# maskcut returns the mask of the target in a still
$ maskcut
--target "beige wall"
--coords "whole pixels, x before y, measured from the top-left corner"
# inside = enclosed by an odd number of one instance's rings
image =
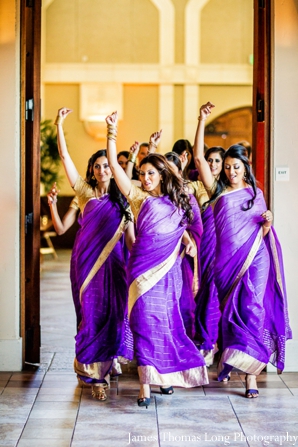
[[[156,63],[158,59],[158,12],[150,0],[140,0],[132,2],[128,0],[113,0],[108,2],[104,0],[76,0],[56,0],[47,8],[46,35],[46,62],[55,62],[122,63]]]
[[[82,123],[79,119],[80,102],[79,95],[79,85],[73,84],[46,84],[43,90],[44,114],[43,119],[51,119],[54,121],[59,108],[64,106],[73,109],[73,113],[65,120],[64,127],[68,149],[78,170],[83,177],[85,174],[88,160],[91,155],[98,150],[106,147],[106,138],[97,141],[87,134]],[[148,141],[150,135],[158,129],[158,87],[153,85],[139,86],[141,85],[125,85],[123,95],[123,120],[119,121],[118,132],[117,147],[118,151],[125,150],[129,150],[130,147],[136,140],[140,142]],[[73,195],[73,191],[69,185],[64,173],[62,166],[60,172],[60,181],[58,182],[61,195]],[[106,135],[105,124],[103,123],[103,135]]]
[[[19,98],[20,94],[19,77],[19,34],[15,31],[20,28],[14,24],[18,21],[18,3],[10,0],[0,0],[0,61],[1,73],[0,94],[1,100],[0,117],[1,139],[0,151],[1,155],[0,172],[0,188],[2,192],[0,199],[0,208],[2,217],[0,233],[0,247],[1,259],[0,282],[0,370],[20,370],[22,366],[22,341],[20,337],[20,235],[19,227],[20,217],[20,137]]]
[[[274,223],[283,249],[291,326],[293,331],[293,341],[287,343],[287,370],[298,371],[298,312],[297,289],[297,259],[298,247],[297,224],[298,219],[297,202],[298,178],[297,124],[298,114],[297,110],[298,96],[298,0],[274,0],[274,25],[275,31],[273,77],[273,132],[272,136],[274,152],[274,157],[272,169],[273,189],[273,199]],[[287,166],[290,171],[290,181],[275,181],[274,176],[275,167]]]
[[[209,121],[226,112],[233,109],[246,106],[252,106],[252,86],[242,86],[220,85],[204,85],[199,88],[199,93],[200,103],[203,104],[209,101],[216,105],[215,106],[210,117]]]
[[[201,15],[201,28],[200,32],[201,48],[201,62],[206,63],[219,63],[244,64],[249,62],[249,57],[253,52],[253,0],[218,0],[209,0],[202,10]]]

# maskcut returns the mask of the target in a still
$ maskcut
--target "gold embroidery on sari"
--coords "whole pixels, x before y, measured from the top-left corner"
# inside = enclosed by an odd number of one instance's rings
[[[186,370],[169,373],[159,373],[155,367],[151,365],[146,365],[144,366],[139,366],[138,371],[139,379],[141,384],[146,384],[163,386],[171,384],[173,386],[178,386],[188,388],[204,385],[209,383],[207,370],[206,366],[202,366],[193,368],[190,368]]]
[[[110,360],[103,362],[95,362],[90,364],[86,364],[79,362],[75,357],[74,362],[74,369],[75,373],[81,376],[90,378],[100,380],[105,372],[111,368],[112,368],[112,360]],[[105,387],[109,386],[109,374],[104,377],[108,383],[106,384],[101,384]]]
[[[234,348],[226,348],[223,352],[221,356],[220,361],[218,365],[218,374],[223,370],[225,363],[249,374],[259,375],[266,365],[267,364],[258,360],[246,353]]]
[[[133,307],[140,296],[147,292],[171,269],[175,262],[178,256],[182,238],[180,238],[173,252],[167,259],[156,266],[150,270],[145,272],[134,280],[129,288],[128,311],[129,317]]]
[[[224,299],[222,301],[220,305],[220,309],[223,310],[230,296],[236,287],[247,270],[251,264],[259,248],[263,238],[263,232],[262,225],[252,246],[248,255],[238,274],[235,279],[235,280]]]
[[[277,281],[278,283],[283,296],[284,296],[284,293],[282,279],[279,261],[277,251],[276,245],[273,233],[272,231],[269,231],[268,237],[269,236],[270,245],[272,252],[273,256],[274,264],[276,275]]]
[[[194,258],[194,273],[192,287],[193,297],[195,298],[198,292],[199,288],[199,283],[198,266],[198,254],[197,252]],[[196,243],[192,235],[190,233],[190,238],[193,243],[197,249],[197,247]]]
[[[106,260],[114,248],[116,244],[120,239],[122,235],[125,230],[127,223],[124,215],[112,239],[108,241],[108,242],[100,254],[92,268],[88,274],[82,285],[80,289],[80,302],[83,293],[95,275],[99,270]]]

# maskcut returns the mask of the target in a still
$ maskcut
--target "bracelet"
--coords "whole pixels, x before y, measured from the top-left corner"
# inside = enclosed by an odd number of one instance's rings
[[[207,119],[205,118],[198,117],[198,121],[204,121]]]
[[[56,125],[62,124],[64,120],[64,117],[57,115],[56,119],[54,123]]]
[[[155,148],[157,148],[157,145],[154,143],[150,141],[149,144],[150,145],[154,147]]]
[[[48,206],[51,207],[52,205],[57,203],[57,199],[56,199],[52,201],[48,201]]]
[[[107,137],[107,139],[112,141],[116,142],[116,140],[115,136],[108,134]]]
[[[135,164],[136,163],[136,159],[137,157],[135,153],[130,153],[128,160],[130,162]]]

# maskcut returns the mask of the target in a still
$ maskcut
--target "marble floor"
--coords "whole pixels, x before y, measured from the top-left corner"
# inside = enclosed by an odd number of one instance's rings
[[[58,261],[44,256],[41,273],[41,322],[42,332],[41,363],[37,365],[26,365],[24,372],[0,372],[0,446],[11,447],[99,447],[103,446],[116,447],[181,447],[202,446],[206,447],[235,446],[298,446],[298,373],[285,373],[279,376],[273,373],[262,373],[257,380],[261,396],[256,399],[244,399],[244,375],[234,372],[229,383],[216,382],[216,371],[210,368],[208,386],[192,389],[176,389],[173,396],[161,395],[158,388],[152,388],[151,404],[147,409],[137,407],[138,383],[135,365],[131,364],[126,367],[118,381],[112,382],[107,401],[101,402],[94,400],[88,387],[80,387],[72,370],[74,346],[75,318],[71,297],[69,277],[69,251],[58,251]]]

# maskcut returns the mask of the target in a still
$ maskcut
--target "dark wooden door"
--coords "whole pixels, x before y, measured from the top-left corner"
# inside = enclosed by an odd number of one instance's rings
[[[21,228],[22,246],[21,260],[22,336],[25,341],[24,346],[24,358],[26,363],[40,363],[40,179],[40,65],[41,19],[41,0],[21,0],[20,18],[21,22],[21,137],[22,159],[21,204]]]
[[[268,207],[270,207],[271,174],[271,142],[270,138],[271,130],[271,112],[270,108],[271,102],[271,21],[271,0],[254,0],[254,63],[253,86],[253,143],[252,147],[253,151],[253,165],[256,176],[260,186],[263,190]]]

